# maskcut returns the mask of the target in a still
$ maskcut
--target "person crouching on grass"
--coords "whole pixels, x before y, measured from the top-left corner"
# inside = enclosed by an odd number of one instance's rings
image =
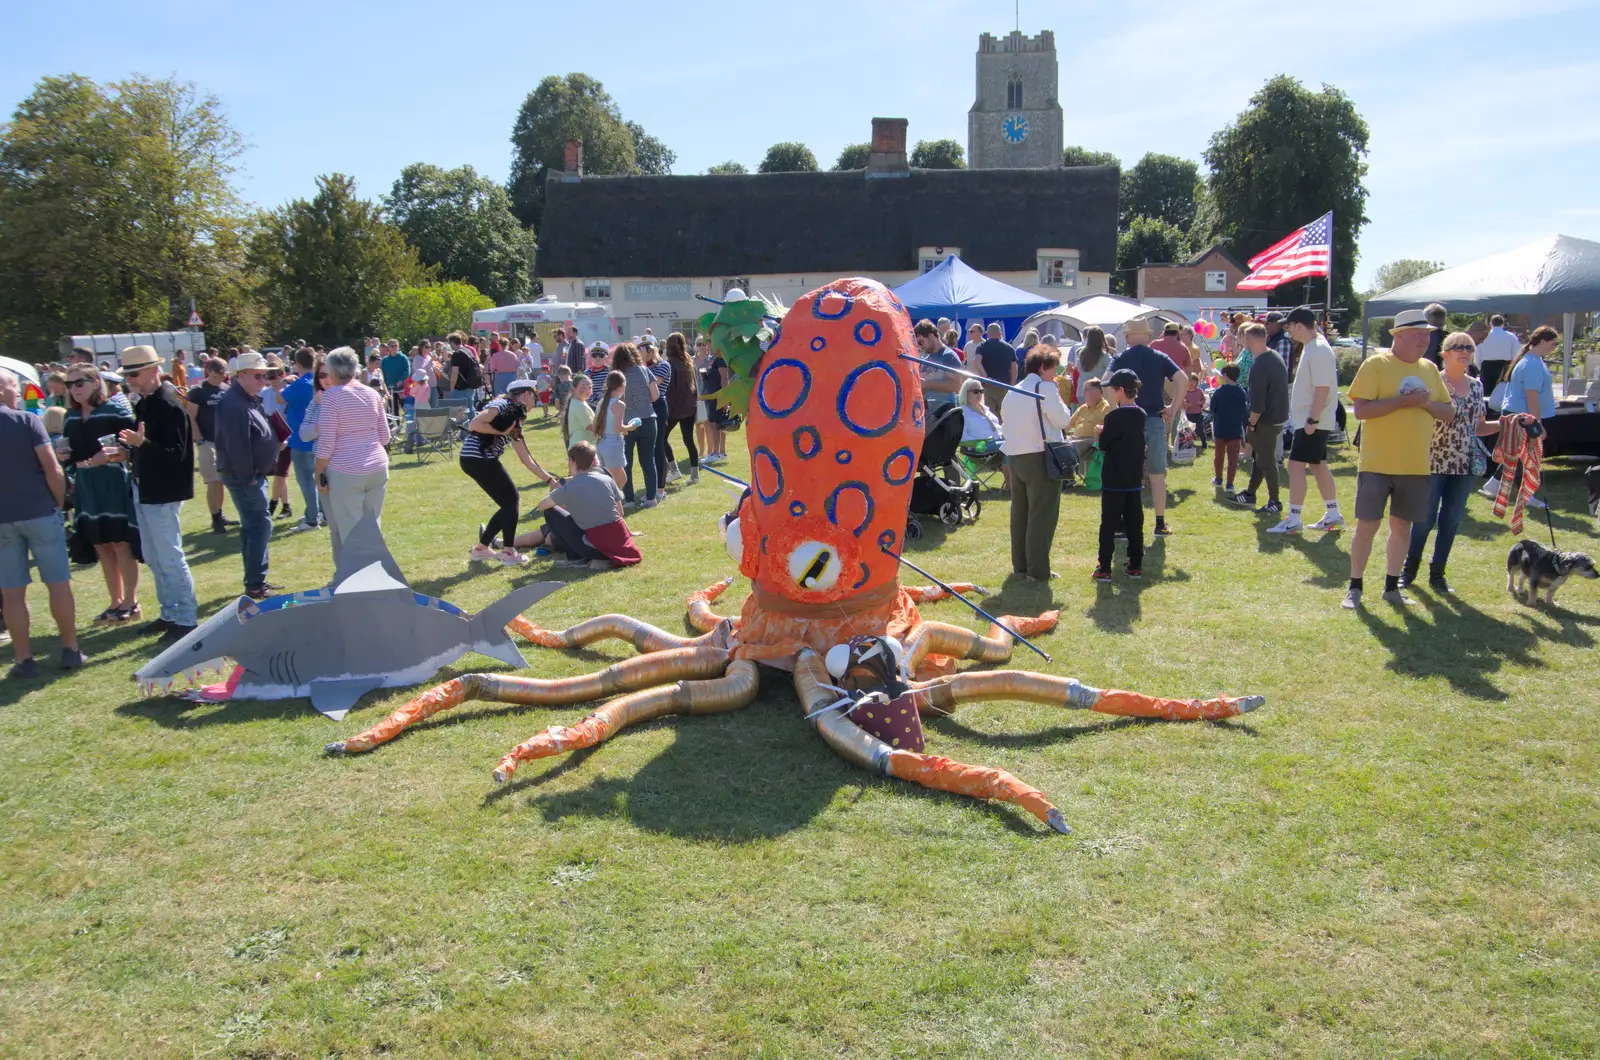
[[[557,563],[563,566],[587,566],[598,571],[637,564],[643,559],[624,521],[622,492],[614,480],[599,464],[595,447],[587,442],[579,442],[568,448],[569,476],[535,507],[546,514],[542,528],[518,536],[514,541],[517,548],[544,548],[565,553],[567,558]]]
[[[1112,407],[1098,428],[1099,445],[1103,455],[1098,562],[1092,578],[1097,582],[1111,582],[1110,566],[1118,532],[1126,536],[1128,559],[1124,569],[1129,578],[1140,578],[1143,552],[1143,515],[1141,482],[1146,456],[1146,412],[1135,403],[1140,387],[1140,377],[1131,368],[1113,371],[1103,386],[1103,394]]]

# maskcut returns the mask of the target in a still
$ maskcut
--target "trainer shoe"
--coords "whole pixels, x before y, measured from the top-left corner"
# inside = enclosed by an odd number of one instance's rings
[[[1254,507],[1256,499],[1254,494],[1247,491],[1240,491],[1230,495],[1229,499],[1233,504],[1244,507]]]
[[[518,566],[527,562],[527,557],[513,548],[504,548],[495,553],[494,558],[504,566]]]
[[[1173,536],[1175,532],[1170,522],[1162,521],[1155,524],[1152,533],[1154,537],[1164,537]]]
[[[1132,579],[1142,579],[1142,571],[1138,568],[1131,565],[1131,563],[1125,563],[1124,568],[1125,574]]]
[[[1256,515],[1271,515],[1276,516],[1282,514],[1282,507],[1281,502],[1271,501],[1254,510]]]
[[[1453,589],[1448,582],[1443,571],[1429,574],[1428,585],[1430,589],[1436,592],[1446,594],[1453,594]]]
[[[64,648],[60,651],[59,668],[63,670],[74,670],[82,668],[90,658],[80,650],[75,648]]]
[[[1340,605],[1343,609],[1350,610],[1354,610],[1360,608],[1362,603],[1362,590],[1353,587],[1348,589],[1347,593]]]
[[[198,627],[194,625],[184,625],[172,622],[156,643],[156,647],[163,648],[176,644]]]
[[[1269,528],[1266,532],[1276,534],[1297,534],[1303,531],[1302,521],[1297,517],[1287,517],[1275,525]]]
[[[1092,573],[1092,580],[1098,583],[1111,583],[1113,579],[1110,571],[1106,569],[1097,567]]]
[[[1491,479],[1478,491],[1481,496],[1493,501],[1497,498],[1499,490],[1499,483],[1498,479]]]
[[[1536,495],[1527,498],[1526,507],[1531,509],[1544,510],[1549,506]]]
[[[7,678],[18,679],[29,679],[39,676],[39,670],[36,660],[31,656],[14,664],[7,673]]]
[[[1380,598],[1386,603],[1396,606],[1410,606],[1414,604],[1414,601],[1406,597],[1398,588],[1397,590],[1385,591]]]
[[[1401,589],[1408,588],[1415,584],[1418,572],[1414,569],[1404,568],[1398,580],[1398,584]]]
[[[494,562],[497,558],[496,551],[488,545],[476,544],[469,552],[469,562]]]
[[[1221,487],[1223,484],[1222,479],[1218,477],[1211,480],[1211,485],[1214,487]]]
[[[1326,532],[1343,529],[1344,520],[1341,514],[1325,514],[1323,518],[1312,524],[1309,529]]]

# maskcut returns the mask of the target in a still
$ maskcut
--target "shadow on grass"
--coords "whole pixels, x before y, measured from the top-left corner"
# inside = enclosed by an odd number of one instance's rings
[[[1166,550],[1169,538],[1153,537],[1148,540],[1141,563],[1141,579],[1132,579],[1123,572],[1127,560],[1126,541],[1117,540],[1112,559],[1113,583],[1093,583],[1095,598],[1084,613],[1100,629],[1108,633],[1131,634],[1142,613],[1140,596],[1154,584],[1160,582],[1187,582],[1191,577],[1181,568],[1175,567],[1168,573]],[[1153,517],[1147,517],[1144,534],[1149,535]]]
[[[1495,619],[1453,594],[1435,594],[1418,585],[1410,591],[1418,607],[1396,608],[1403,622],[1399,628],[1381,620],[1375,608],[1390,608],[1380,602],[1369,603],[1355,612],[1374,638],[1391,653],[1386,668],[1399,675],[1414,678],[1443,677],[1457,693],[1481,700],[1502,701],[1509,696],[1489,679],[1505,665],[1534,666],[1538,664],[1537,647],[1542,639],[1557,639],[1535,628]],[[1574,623],[1561,635],[1575,638],[1566,642],[1590,645],[1594,640]],[[1431,621],[1425,621],[1419,611],[1424,612]]]
[[[1126,729],[1181,724],[1154,718],[1122,717],[1091,713],[1095,721],[1074,725],[1058,726],[1034,732],[1015,733],[1009,732],[991,733],[969,728],[955,716],[925,718],[923,725],[943,734],[997,747],[1012,748],[1034,748],[1066,743],[1079,738],[1108,734]],[[1260,733],[1241,720],[1202,723],[1242,736],[1257,737]]]

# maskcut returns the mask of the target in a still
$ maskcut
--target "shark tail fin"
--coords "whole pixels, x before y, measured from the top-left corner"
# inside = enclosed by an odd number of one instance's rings
[[[517,668],[524,668],[527,664],[517,647],[512,641],[505,628],[508,622],[566,583],[558,582],[541,582],[523,586],[474,615],[471,620],[471,646],[472,650]]]

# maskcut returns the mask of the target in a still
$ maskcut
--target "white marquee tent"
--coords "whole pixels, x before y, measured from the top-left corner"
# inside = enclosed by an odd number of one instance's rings
[[[1183,314],[1142,303],[1136,299],[1118,295],[1087,295],[1053,309],[1037,313],[1027,318],[1020,327],[1023,332],[1030,328],[1072,343],[1082,341],[1082,331],[1093,324],[1122,342],[1122,328],[1132,319],[1146,317],[1185,324],[1191,323]]]

